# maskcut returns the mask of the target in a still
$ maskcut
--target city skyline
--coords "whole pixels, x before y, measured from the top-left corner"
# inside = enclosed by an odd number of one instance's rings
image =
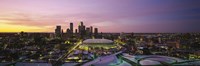
[[[104,0],[99,1],[87,0],[82,1],[74,0],[47,0],[43,1],[39,0],[16,0],[18,1],[10,0],[0,0],[0,32],[18,32],[22,31],[29,32],[54,32],[55,26],[57,25],[61,25],[63,29],[70,28],[71,21],[75,27],[72,27],[74,32],[77,28],[79,21],[83,21],[86,26],[92,26],[98,28],[102,32],[148,32],[146,33],[157,32],[199,32],[200,30],[200,22],[199,24],[200,18],[200,1],[196,0],[189,1],[187,0],[169,0],[165,1],[155,0],[145,1],[147,0],[108,0],[110,1]]]

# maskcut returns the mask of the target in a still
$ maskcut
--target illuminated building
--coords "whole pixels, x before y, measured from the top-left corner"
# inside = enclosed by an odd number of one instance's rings
[[[85,49],[86,50],[93,48],[105,48],[103,49],[115,48],[118,46],[115,44],[114,43],[112,40],[104,39],[86,39],[86,41],[85,39],[80,47],[81,48]],[[86,48],[87,48],[88,49],[86,49]]]

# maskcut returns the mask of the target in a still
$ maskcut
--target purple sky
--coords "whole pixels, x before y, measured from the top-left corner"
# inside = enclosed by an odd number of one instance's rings
[[[16,32],[20,31],[35,32],[53,32],[56,25],[61,25],[65,31],[69,26],[69,22],[73,22],[75,27],[73,28],[77,28],[78,22],[83,21],[86,26],[91,26],[98,27],[100,32],[156,32],[200,32],[200,0],[0,0],[0,32],[12,31]]]

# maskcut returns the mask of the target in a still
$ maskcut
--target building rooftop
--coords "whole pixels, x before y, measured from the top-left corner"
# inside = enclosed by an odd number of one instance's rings
[[[83,44],[91,44],[95,43],[102,44],[113,43],[113,41],[112,40],[104,39],[87,39],[83,41]]]

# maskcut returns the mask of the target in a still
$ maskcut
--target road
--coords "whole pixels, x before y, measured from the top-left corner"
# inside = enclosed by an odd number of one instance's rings
[[[64,58],[67,58],[70,53],[74,50],[81,44],[82,44],[82,40],[78,41],[80,42],[74,43],[77,44],[70,49],[69,50],[69,51],[59,58],[58,59],[54,64],[53,62],[53,66],[61,66],[62,65],[62,61],[66,59]]]

